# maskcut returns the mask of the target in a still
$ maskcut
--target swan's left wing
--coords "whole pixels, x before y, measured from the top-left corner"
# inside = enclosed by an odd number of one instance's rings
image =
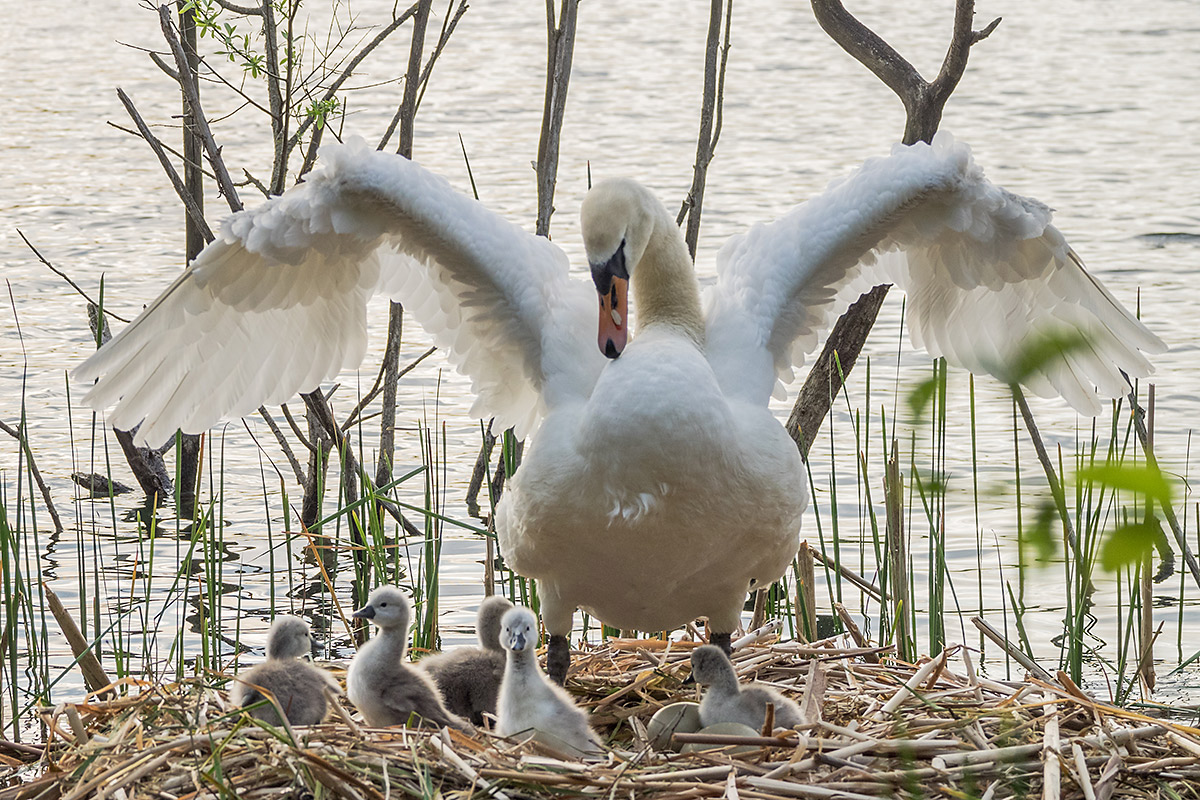
[[[908,293],[907,317],[913,342],[956,365],[1011,381],[1015,375],[1038,395],[1060,395],[1081,413],[1098,414],[1101,398],[1123,395],[1128,385],[1121,373],[1142,378],[1153,370],[1145,354],[1161,352],[1166,347],[1091,276],[1051,222],[1051,211],[1039,202],[1014,195],[988,182],[964,145],[942,132],[931,145],[896,146],[890,157],[869,160],[856,172],[773,223],[758,225],[727,243],[718,256],[718,278],[708,308],[708,356],[726,392],[764,403],[778,380],[790,381],[792,370],[857,294],[877,283],[892,282]],[[1040,342],[1066,332],[1079,337],[1056,358],[1035,363],[1031,372],[1015,365]]]
[[[248,414],[261,404],[283,402],[360,363],[365,353],[367,301],[377,293],[399,299],[472,382],[478,414],[494,414],[500,424],[528,432],[549,405],[588,395],[604,361],[594,345],[594,292],[587,281],[569,278],[566,256],[552,242],[519,229],[408,159],[371,150],[359,141],[322,149],[322,167],[283,195],[227,219],[219,235],[147,310],[75,371],[76,380],[98,380],[83,399],[94,408],[116,406],[108,422],[124,430],[139,424],[138,442],[161,443],[177,429],[199,433],[224,418]]]

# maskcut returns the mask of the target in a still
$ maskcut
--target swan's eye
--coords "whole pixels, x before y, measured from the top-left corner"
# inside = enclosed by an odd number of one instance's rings
[[[388,604],[386,602],[382,602],[381,604],[380,602],[380,607],[383,608],[387,607]]]

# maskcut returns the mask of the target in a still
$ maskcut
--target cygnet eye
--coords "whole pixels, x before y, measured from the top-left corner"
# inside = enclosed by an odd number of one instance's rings
[[[387,607],[387,603],[386,602],[382,602],[379,604],[381,608],[386,607]]]

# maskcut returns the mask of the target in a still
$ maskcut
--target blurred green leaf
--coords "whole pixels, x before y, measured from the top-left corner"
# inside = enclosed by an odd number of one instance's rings
[[[1156,524],[1136,523],[1117,528],[1109,535],[1101,546],[1100,559],[1103,568],[1110,571],[1138,562],[1149,556],[1154,546],[1154,539],[1158,532]]]
[[[1017,384],[1023,383],[1032,375],[1046,371],[1047,367],[1063,360],[1072,352],[1086,349],[1090,346],[1087,335],[1078,329],[1073,328],[1043,331],[1030,338],[1012,360],[994,372],[999,375],[1006,375],[1008,383]]]
[[[936,375],[931,377],[919,383],[910,390],[906,397],[906,402],[914,418],[920,419],[924,417],[926,410],[931,402],[939,383]]]
[[[1036,510],[1032,523],[1024,529],[1022,540],[1021,556],[1023,563],[1026,554],[1031,548],[1034,552],[1036,559],[1041,562],[1047,562],[1055,555],[1058,538],[1056,533],[1061,527],[1058,516],[1057,508],[1051,500],[1047,499],[1040,503]]]
[[[1082,469],[1076,474],[1079,480],[1100,483],[1113,489],[1132,492],[1152,498],[1165,508],[1172,505],[1172,490],[1170,484],[1157,467],[1146,465],[1125,465],[1107,464]]]

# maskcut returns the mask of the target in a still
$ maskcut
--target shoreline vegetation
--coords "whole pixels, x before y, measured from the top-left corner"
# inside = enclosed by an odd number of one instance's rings
[[[413,591],[415,652],[439,649],[439,571],[450,530],[479,540],[482,590],[537,608],[536,587],[503,567],[489,515],[521,457],[522,442],[484,426],[468,503],[479,514],[469,523],[447,514],[445,429],[434,420],[396,420],[396,396],[405,375],[434,351],[401,365],[402,309],[391,309],[386,354],[373,383],[338,420],[327,393],[304,396],[304,412],[259,410],[284,459],[279,471],[261,473],[271,596],[245,601],[225,531],[219,438],[181,437],[168,449],[134,448],[128,432],[91,431],[71,434],[106,472],[78,480],[108,514],[122,557],[108,564],[86,531],[64,523],[40,474],[26,426],[0,424],[20,454],[17,490],[0,498],[4,617],[0,634],[0,800],[52,797],[270,797],[287,791],[360,798],[453,793],[514,797],[564,795],[687,797],[1025,796],[1086,797],[1193,796],[1200,779],[1200,741],[1195,708],[1154,704],[1157,584],[1171,575],[1179,555],[1177,615],[1183,628],[1186,586],[1200,579],[1187,545],[1187,504],[1155,460],[1153,386],[1114,402],[1110,414],[1076,426],[1074,449],[1043,445],[1029,405],[1017,390],[1012,401],[1014,508],[1023,567],[998,581],[1000,614],[985,612],[982,583],[995,555],[976,524],[979,609],[961,603],[947,562],[945,518],[950,472],[970,470],[975,508],[988,499],[975,446],[976,395],[970,380],[968,408],[950,407],[944,361],[911,390],[903,409],[853,404],[844,384],[888,289],[870,291],[838,325],[801,390],[789,428],[806,458],[852,464],[859,520],[837,507],[838,486],[808,488],[830,496],[788,578],[750,598],[748,629],[776,620],[783,629],[736,652],[738,675],[783,689],[813,715],[798,732],[744,741],[699,742],[719,748],[683,755],[650,750],[645,728],[655,709],[695,695],[683,684],[689,650],[704,639],[695,627],[681,640],[635,638],[585,619],[567,685],[615,752],[601,763],[568,762],[535,745],[514,746],[486,734],[365,728],[344,704],[330,723],[294,730],[259,725],[229,705],[227,681],[253,650],[241,641],[247,606],[281,611],[299,597],[324,640],[360,644],[367,632],[347,617],[376,584],[400,582]],[[241,193],[276,194],[313,166],[320,141],[345,125],[345,82],[385,39],[403,29],[413,35],[401,98],[380,145],[410,153],[421,96],[467,5],[451,2],[440,29],[425,31],[432,3],[422,0],[356,39],[348,33],[324,50],[303,37],[298,1],[265,2],[246,15],[211,0],[159,10],[167,49],[156,58],[188,99],[181,159],[123,95],[133,126],[171,177],[188,215],[188,258],[214,237],[203,202],[205,178],[216,181],[230,210],[241,208]],[[998,20],[973,31],[974,2],[958,0],[947,63],[930,82],[834,2],[812,1],[823,28],[899,94],[910,113],[904,141],[931,138],[973,47],[997,29]],[[694,181],[678,217],[694,254],[708,169],[720,137],[725,68],[735,27],[731,4],[712,0]],[[538,233],[549,233],[578,2],[563,0],[557,14],[550,2],[546,103],[538,157]],[[224,167],[217,123],[210,130],[200,94],[221,89],[209,80],[226,72],[225,84],[266,115],[276,147],[269,171],[238,184]],[[1023,626],[1027,565],[1062,548],[1055,586],[1064,621],[1054,666]],[[45,538],[73,536],[81,553],[77,587],[63,603],[43,581]],[[1118,637],[1109,644],[1094,634],[1097,575],[1114,573]],[[133,515],[113,499],[111,458],[126,457],[149,501]],[[415,426],[424,462],[417,469],[393,471],[394,431]],[[987,676],[956,641],[970,639],[1002,660],[1006,680]],[[947,431],[970,427],[971,463],[947,463]],[[89,699],[64,704],[55,687],[80,669]],[[812,450],[823,420],[844,411],[854,427],[828,436]],[[94,330],[105,339],[103,284],[80,293],[95,301]],[[51,645],[68,639],[76,660],[63,667]],[[1078,687],[1099,674],[1108,682],[1108,698]],[[1194,663],[1180,632],[1176,673]],[[854,375],[871,386],[872,363],[865,358]],[[364,440],[368,418],[383,432],[377,443]],[[323,665],[344,682],[342,664]],[[902,414],[920,433],[903,434]],[[1023,483],[1033,467],[1040,484]]]

